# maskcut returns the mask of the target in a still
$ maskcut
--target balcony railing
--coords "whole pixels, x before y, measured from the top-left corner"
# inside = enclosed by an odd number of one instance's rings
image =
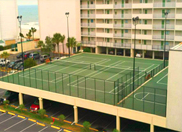
[[[119,48],[123,48],[123,47],[127,48],[131,48],[131,43],[114,43],[114,47]]]
[[[81,41],[81,46],[86,46],[95,47],[96,46],[96,42],[94,41]]]
[[[81,26],[84,27],[95,27],[95,23],[81,23]]]
[[[115,14],[114,17],[115,19],[119,19],[123,18],[128,19],[132,17],[131,14]]]
[[[95,14],[81,14],[81,18],[95,18]]]
[[[154,3],[154,7],[175,7],[176,3],[175,5],[175,2],[166,2],[164,3],[160,2],[156,2],[158,3]]]
[[[114,37],[125,38],[131,38],[131,34],[114,34]]]
[[[162,30],[160,29],[165,29],[165,26],[163,25],[155,25],[154,24],[153,29]],[[175,28],[175,25],[168,25],[167,23],[166,28],[167,29],[171,29],[171,30]]]
[[[95,8],[95,5],[93,4],[91,5],[83,5],[79,6],[82,8],[80,9],[85,8],[91,9],[89,8]]]
[[[154,50],[158,50],[161,51],[162,50],[163,51],[164,50],[164,46],[158,45],[152,45],[152,49]],[[165,50],[168,51],[169,51],[169,49],[173,47],[172,45],[166,45]]]
[[[81,35],[91,36],[95,36],[95,32],[82,32]]]
[[[154,14],[154,18],[165,18],[164,14]],[[171,13],[167,15],[167,18],[175,18],[175,14],[171,14]]]
[[[160,40],[162,39],[163,41],[165,39],[165,35],[153,35],[153,39]],[[174,36],[170,35],[166,35],[166,40],[174,40]]]
[[[119,5],[114,5],[115,10],[116,9],[127,8],[131,8],[132,6],[132,4],[120,4],[122,5],[117,4]]]
[[[115,23],[114,28],[131,28],[133,26],[130,24],[116,24]]]
[[[102,47],[106,47],[119,48],[130,48],[131,46],[131,44],[130,43],[126,43],[124,44],[120,43],[106,42],[96,42],[96,45]]]

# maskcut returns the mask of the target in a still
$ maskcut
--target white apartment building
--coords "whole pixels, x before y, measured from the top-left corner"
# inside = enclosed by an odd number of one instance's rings
[[[164,11],[169,13],[166,20],[166,49],[167,51],[172,47],[182,41],[182,0],[81,0],[80,4],[81,16],[81,37],[82,43],[85,46],[96,48],[95,52],[102,52],[107,54],[112,49],[117,55],[117,52],[125,56],[133,56],[134,40],[135,28],[132,18],[138,16],[140,19],[137,25],[136,29],[136,53],[140,53],[143,54],[143,57],[152,58],[163,58],[163,49],[165,41],[165,18]]]
[[[17,16],[18,12],[17,8],[17,4],[16,0],[0,0],[0,40],[6,41],[7,40],[13,40],[17,39],[18,29]]]

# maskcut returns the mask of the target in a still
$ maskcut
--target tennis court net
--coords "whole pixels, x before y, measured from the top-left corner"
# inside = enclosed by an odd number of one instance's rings
[[[91,69],[91,64],[89,63],[80,63],[76,62],[64,61],[55,61],[50,64],[52,64],[60,66],[67,66],[79,68],[90,69]]]

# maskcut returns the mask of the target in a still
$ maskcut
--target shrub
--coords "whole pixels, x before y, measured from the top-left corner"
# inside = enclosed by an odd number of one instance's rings
[[[62,114],[58,116],[59,119],[61,124],[64,124],[65,116]]]
[[[9,103],[10,103],[9,100],[5,100],[4,102],[3,100],[3,104],[6,109]]]
[[[25,69],[28,68],[32,67],[37,65],[36,61],[31,58],[29,58],[24,61],[24,65]]]
[[[45,117],[46,111],[45,109],[40,109],[39,108],[38,113],[42,119]]]
[[[84,48],[83,51],[86,52],[90,52],[90,48],[86,47],[88,48]]]
[[[90,129],[89,129],[91,126],[90,122],[86,121],[83,123],[83,127],[82,132],[90,132]]]
[[[20,104],[22,105],[19,105],[19,108],[21,112],[22,112],[25,107],[24,104]]]
[[[0,51],[4,50],[4,47],[2,46],[0,46]]]
[[[119,130],[115,129],[114,128],[113,132],[121,132]]]
[[[11,49],[11,45],[8,45],[4,47],[4,50]]]

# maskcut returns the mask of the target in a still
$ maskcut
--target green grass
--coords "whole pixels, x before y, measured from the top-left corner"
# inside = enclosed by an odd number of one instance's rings
[[[53,62],[52,64],[47,64],[43,65],[30,69],[26,70],[25,73],[21,72],[1,78],[2,81],[8,82],[30,87],[49,91],[67,95],[88,99],[109,104],[115,104],[119,102],[121,97],[118,93],[123,93],[123,85],[120,84],[124,84],[125,93],[124,97],[133,91],[131,89],[133,77],[133,71],[132,73],[133,67],[133,58],[125,57],[120,57],[108,55],[101,55],[86,53],[82,54],[78,54],[69,58],[62,60],[57,61],[57,63]],[[143,78],[146,74],[160,66],[164,62],[159,60],[144,59],[136,58],[136,68],[139,67],[139,71],[135,73],[136,77],[135,78],[135,86],[137,83],[136,89],[140,85],[145,81]],[[58,62],[63,64],[58,65]],[[130,102],[128,105],[132,105]],[[64,62],[67,61],[67,63]]]

